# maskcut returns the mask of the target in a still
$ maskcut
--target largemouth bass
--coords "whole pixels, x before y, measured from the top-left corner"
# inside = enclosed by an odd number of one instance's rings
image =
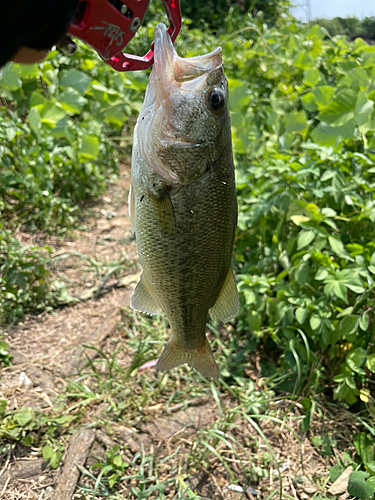
[[[160,24],[155,28],[154,65],[134,133],[129,203],[132,225],[135,232],[143,273],[131,299],[131,308],[152,315],[163,311],[167,316],[171,329],[171,337],[155,367],[160,370],[168,370],[186,362],[207,377],[218,377],[218,370],[205,334],[205,328],[208,311],[212,317],[225,322],[237,314],[240,305],[231,265],[231,260],[237,217],[233,160],[232,155],[227,83],[222,66],[221,47],[206,55],[184,59],[177,55],[164,25]]]

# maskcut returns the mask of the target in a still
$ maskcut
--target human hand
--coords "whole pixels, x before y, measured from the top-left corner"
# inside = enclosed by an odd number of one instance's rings
[[[12,58],[11,61],[22,64],[32,64],[42,60],[48,55],[49,51],[47,50],[41,50],[33,49],[26,47],[21,47]]]

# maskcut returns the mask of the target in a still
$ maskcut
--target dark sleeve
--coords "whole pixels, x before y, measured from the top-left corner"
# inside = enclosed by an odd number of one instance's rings
[[[39,50],[48,50],[60,40],[65,33],[69,24],[73,19],[77,10],[79,0],[11,0],[1,2],[0,13],[0,67],[7,63],[16,53],[22,47],[27,47]]]

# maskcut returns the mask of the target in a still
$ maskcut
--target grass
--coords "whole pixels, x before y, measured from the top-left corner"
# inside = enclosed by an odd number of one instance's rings
[[[306,416],[301,396],[284,396],[246,377],[226,376],[211,382],[184,366],[167,373],[138,370],[142,365],[158,356],[168,336],[167,325],[163,318],[149,319],[124,309],[121,337],[112,340],[110,352],[96,350],[97,357],[88,360],[85,368],[78,374],[71,377],[58,399],[53,420],[54,432],[49,431],[48,440],[35,437],[46,430],[27,424],[20,430],[19,439],[41,449],[56,449],[55,467],[61,459],[62,443],[68,440],[69,434],[83,427],[98,428],[105,432],[110,442],[83,468],[77,494],[83,499],[105,498],[115,500],[152,498],[160,500],[228,498],[230,485],[234,485],[243,492],[233,493],[231,498],[246,498],[246,491],[258,490],[261,498],[294,498],[293,493],[308,485],[315,490],[314,498],[329,499],[326,486],[330,469],[336,464],[341,472],[353,457],[353,451],[347,450],[352,440],[353,426],[343,408],[332,404],[328,412],[326,401],[317,400],[309,428],[301,433],[301,424]],[[228,331],[211,325],[211,344],[226,353],[225,339]],[[216,357],[223,373],[227,373],[230,356],[217,353]],[[365,419],[355,423],[355,428],[375,431],[371,422]],[[131,429],[135,432],[133,442],[119,433],[119,429]],[[173,421],[182,422],[175,429]]]
[[[374,422],[364,415],[353,416],[344,406],[328,402],[322,394],[310,398],[310,405],[299,394],[285,395],[271,387],[280,383],[275,377],[253,380],[247,376],[230,375],[230,367],[235,353],[227,344],[228,328],[209,325],[209,335],[222,375],[218,381],[209,381],[185,365],[165,374],[139,368],[157,358],[170,334],[164,317],[147,318],[124,308],[122,315],[122,334],[112,339],[108,351],[85,347],[96,351],[94,360],[87,357],[87,364],[79,373],[68,378],[67,383],[56,401],[54,410],[41,413],[23,409],[8,411],[0,426],[0,454],[6,454],[22,445],[38,450],[54,468],[62,463],[65,444],[72,433],[87,427],[98,429],[106,434],[106,445],[94,451],[82,470],[75,498],[90,499],[147,499],[164,500],[222,498],[245,499],[256,490],[260,499],[280,499],[293,498],[310,487],[314,499],[330,499],[327,486],[350,465],[357,469],[361,464],[352,445],[354,435],[361,431],[375,436]],[[246,369],[255,369],[257,362],[255,352],[246,359]],[[307,381],[301,380],[302,390]],[[238,488],[235,493],[227,487]]]

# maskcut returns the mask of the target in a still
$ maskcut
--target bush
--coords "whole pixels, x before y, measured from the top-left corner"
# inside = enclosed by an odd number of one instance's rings
[[[85,200],[97,196],[104,191],[107,182],[117,174],[119,161],[124,157],[116,142],[123,129],[128,134],[142,103],[142,93],[146,86],[147,76],[117,74],[104,63],[90,50],[81,46],[77,54],[70,58],[56,52],[50,54],[49,58],[38,65],[24,66],[9,64],[0,73],[0,159],[2,166],[0,173],[0,214],[2,222],[0,229],[0,321],[17,321],[27,311],[40,311],[57,303],[49,272],[49,249],[34,247],[23,247],[11,234],[11,230],[16,227],[28,231],[37,229],[62,234],[75,224],[81,213],[81,203]]]
[[[353,404],[359,398],[366,403],[370,394],[368,381],[375,371],[374,327],[373,316],[375,301],[374,285],[375,263],[374,227],[375,215],[375,142],[374,85],[371,78],[375,67],[375,49],[359,39],[351,45],[341,36],[332,41],[326,39],[326,31],[318,26],[303,28],[286,19],[280,29],[266,29],[248,19],[248,26],[238,38],[229,39],[223,46],[225,60],[230,61],[229,80],[239,205],[239,221],[235,253],[243,310],[236,326],[248,338],[242,349],[250,350],[262,344],[271,362],[263,365],[264,374],[287,373],[279,387],[291,392],[307,380],[319,393],[332,383],[334,398]],[[255,33],[252,39],[248,39],[248,32]],[[229,371],[237,371],[234,365]]]
[[[3,104],[0,121],[0,138],[3,145],[0,149],[0,159],[4,167],[0,174],[0,212],[3,220],[33,228],[38,227],[50,231],[59,228],[60,232],[73,224],[80,211],[78,204],[89,197],[95,197],[103,191],[106,183],[117,171],[120,153],[116,143],[110,140],[112,136],[118,136],[122,129],[137,113],[141,104],[138,93],[144,89],[146,78],[140,83],[137,79],[114,72],[90,51],[81,47],[78,55],[69,58],[53,52],[47,60],[38,65],[29,66],[7,65],[0,74],[0,94]]]
[[[188,0],[181,3],[181,11],[183,16],[191,20],[193,27],[199,27],[208,26],[211,30],[216,31],[224,28],[226,19],[230,11],[234,9],[241,19],[247,11],[254,17],[261,14],[264,22],[274,24],[281,16],[286,14],[289,7],[289,1],[283,0],[218,0],[220,1],[210,0],[203,2],[196,0]]]

